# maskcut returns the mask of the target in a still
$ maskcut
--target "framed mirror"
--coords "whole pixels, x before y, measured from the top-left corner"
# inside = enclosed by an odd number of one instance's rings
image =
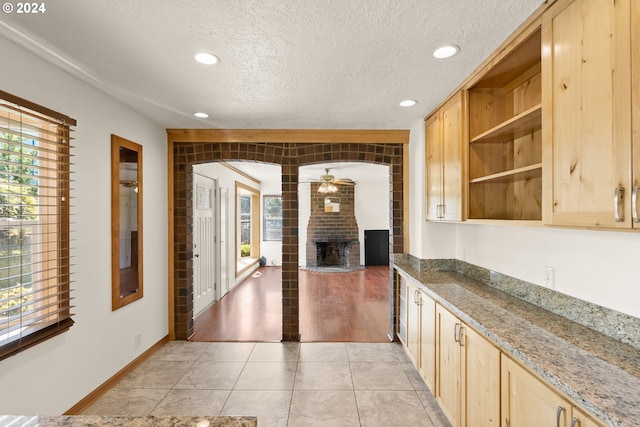
[[[142,146],[138,144],[115,135],[111,135],[111,194],[112,212],[111,216],[112,228],[112,310],[116,310],[143,297],[143,239],[142,202],[143,198],[142,173]]]

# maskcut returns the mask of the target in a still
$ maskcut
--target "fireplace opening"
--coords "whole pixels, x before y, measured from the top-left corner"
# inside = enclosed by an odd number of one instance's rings
[[[318,267],[349,267],[349,252],[351,244],[350,242],[316,242],[317,264]]]

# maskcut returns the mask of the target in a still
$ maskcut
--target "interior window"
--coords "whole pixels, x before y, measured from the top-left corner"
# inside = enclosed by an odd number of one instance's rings
[[[236,181],[236,247],[237,259],[236,276],[253,265],[258,262],[260,255],[260,196],[259,190]]]

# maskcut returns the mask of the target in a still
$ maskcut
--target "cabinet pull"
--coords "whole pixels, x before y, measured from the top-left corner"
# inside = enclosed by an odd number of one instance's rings
[[[563,412],[566,410],[564,407],[560,406],[557,407],[556,420],[556,427],[560,427],[560,421],[562,413]]]
[[[622,214],[621,216],[620,205],[624,199],[624,187],[620,185],[620,186],[616,187],[614,194],[614,217],[616,222],[621,222],[625,220]]]
[[[579,418],[573,417],[572,418],[571,423],[571,427],[575,427],[581,425],[581,422]]]
[[[418,290],[416,290],[418,289],[414,290],[414,302],[417,306],[418,304]]]
[[[633,222],[635,223],[639,223],[640,219],[638,215],[638,208],[637,204],[638,188],[640,188],[636,185],[633,186],[632,195],[632,202],[631,200],[632,208],[632,212]]]
[[[465,346],[464,342],[465,332],[465,327],[461,326],[460,328],[459,337],[459,342],[460,346]]]
[[[456,323],[454,329],[454,341],[459,343],[459,335],[460,323]]]

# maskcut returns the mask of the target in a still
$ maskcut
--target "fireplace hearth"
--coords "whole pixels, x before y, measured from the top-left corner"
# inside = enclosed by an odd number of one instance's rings
[[[349,267],[349,254],[351,242],[316,242],[317,267]]]

